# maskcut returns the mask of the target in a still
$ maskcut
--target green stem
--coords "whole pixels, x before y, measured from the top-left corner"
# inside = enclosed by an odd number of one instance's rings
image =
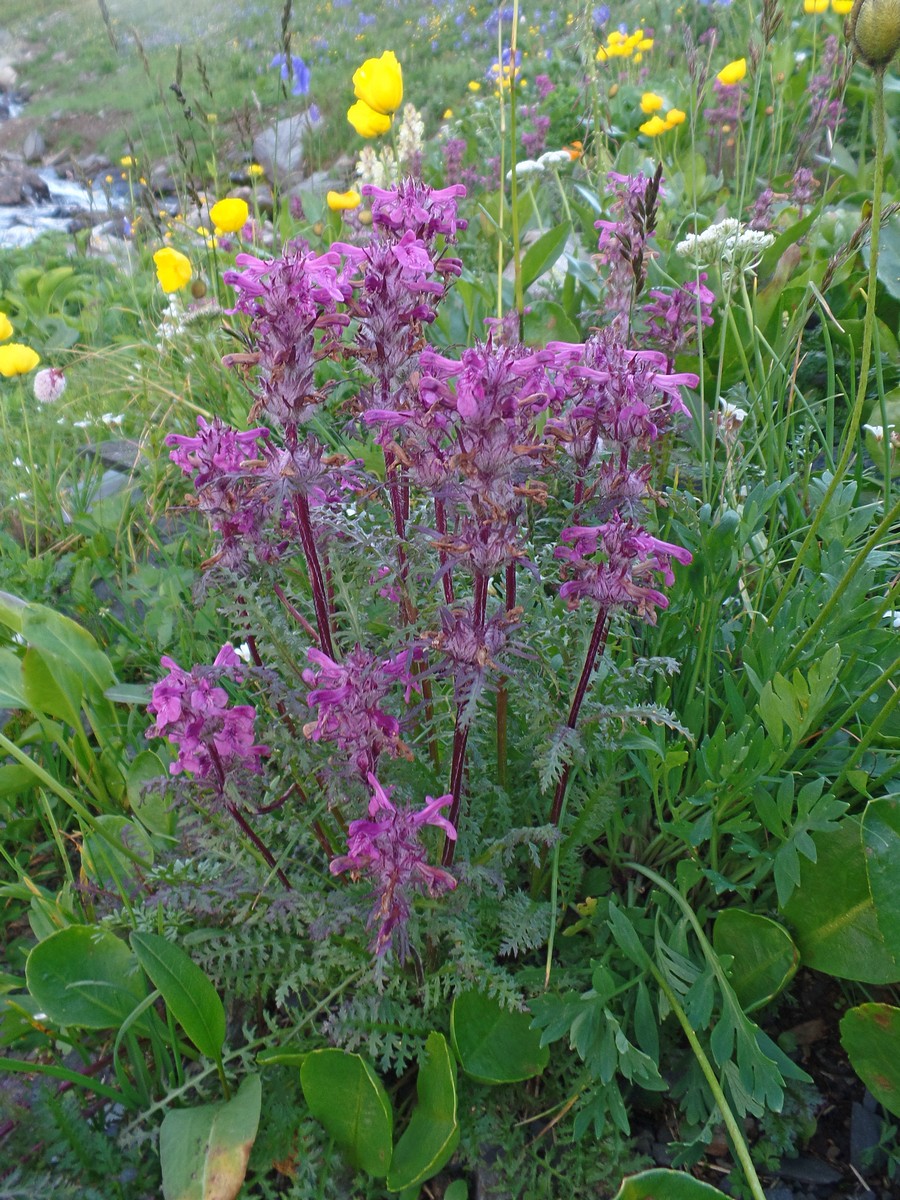
[[[514,289],[515,306],[518,317],[518,329],[520,341],[524,336],[524,301],[522,279],[520,233],[517,200],[518,196],[517,187],[517,68],[516,64],[517,42],[517,33],[519,14],[519,0],[513,0],[512,25],[510,40],[510,61],[509,68],[511,160],[511,220],[513,247]],[[503,74],[501,61],[500,66],[500,84],[502,92]]]
[[[884,86],[884,67],[875,69],[875,100],[873,118],[875,129],[875,168],[870,237],[870,255],[859,379],[856,398],[846,432],[844,448],[831,480],[769,615],[770,620],[774,619],[786,600],[796,580],[807,553],[827,513],[832,499],[850,464],[859,430],[866,397],[875,323],[877,271],[882,205],[885,146]]]

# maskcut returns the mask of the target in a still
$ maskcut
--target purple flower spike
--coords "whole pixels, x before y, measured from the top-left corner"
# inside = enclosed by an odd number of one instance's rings
[[[255,707],[248,705],[230,706],[229,695],[217,682],[224,676],[240,682],[240,661],[232,645],[227,642],[219,652],[212,667],[194,666],[188,673],[167,655],[162,657],[161,664],[170,673],[154,686],[148,712],[156,717],[155,725],[147,731],[147,737],[163,737],[178,748],[177,758],[169,767],[173,776],[187,771],[199,779],[212,779],[222,791],[227,774],[238,769],[260,772],[260,757],[270,753],[267,746],[254,744]]]
[[[372,948],[376,955],[383,955],[394,940],[400,960],[405,958],[408,948],[407,922],[411,912],[411,901],[414,893],[436,896],[456,888],[456,880],[448,871],[427,864],[425,848],[420,841],[420,831],[426,825],[442,828],[449,839],[456,840],[456,829],[439,811],[453,802],[450,793],[434,799],[427,795],[424,807],[418,811],[407,808],[398,809],[390,798],[394,788],[382,786],[373,773],[366,778],[374,791],[368,807],[368,817],[351,822],[348,833],[348,853],[333,860],[329,867],[334,876],[349,871],[354,878],[366,877],[372,880],[374,904],[366,927],[376,929]]]

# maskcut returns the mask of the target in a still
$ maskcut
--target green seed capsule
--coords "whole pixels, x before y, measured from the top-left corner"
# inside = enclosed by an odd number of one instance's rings
[[[900,0],[856,0],[845,27],[846,37],[860,58],[871,67],[876,69],[885,68],[900,48]]]

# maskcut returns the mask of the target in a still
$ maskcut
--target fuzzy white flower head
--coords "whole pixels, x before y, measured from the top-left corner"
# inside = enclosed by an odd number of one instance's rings
[[[760,231],[742,228],[740,222],[733,218],[726,218],[698,234],[692,234],[675,246],[676,253],[691,260],[698,266],[707,266],[716,263],[720,266],[724,285],[729,288],[735,274],[752,274],[758,265],[764,251],[775,242],[774,235]]]
[[[400,165],[406,170],[413,166],[421,157],[424,151],[424,136],[425,128],[424,121],[420,113],[413,104],[409,103],[404,106],[402,119],[399,126],[397,136],[397,154]]]
[[[544,173],[544,167],[540,161],[526,159],[517,163],[515,169],[517,178],[526,178]],[[512,171],[507,172],[506,179],[508,183],[512,178]]]
[[[571,165],[573,160],[568,150],[563,149],[547,151],[540,156],[537,161],[542,167],[555,167]]]
[[[47,368],[36,373],[33,380],[33,392],[36,399],[43,404],[49,404],[58,401],[66,391],[67,381],[63,371],[59,368]]]

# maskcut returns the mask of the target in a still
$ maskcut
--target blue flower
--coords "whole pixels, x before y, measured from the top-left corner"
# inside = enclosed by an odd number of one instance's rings
[[[310,89],[310,71],[303,59],[295,55],[291,55],[290,68],[285,54],[277,54],[270,62],[270,67],[280,67],[281,77],[286,83],[291,76],[293,80],[291,91],[293,96],[306,95]]]

